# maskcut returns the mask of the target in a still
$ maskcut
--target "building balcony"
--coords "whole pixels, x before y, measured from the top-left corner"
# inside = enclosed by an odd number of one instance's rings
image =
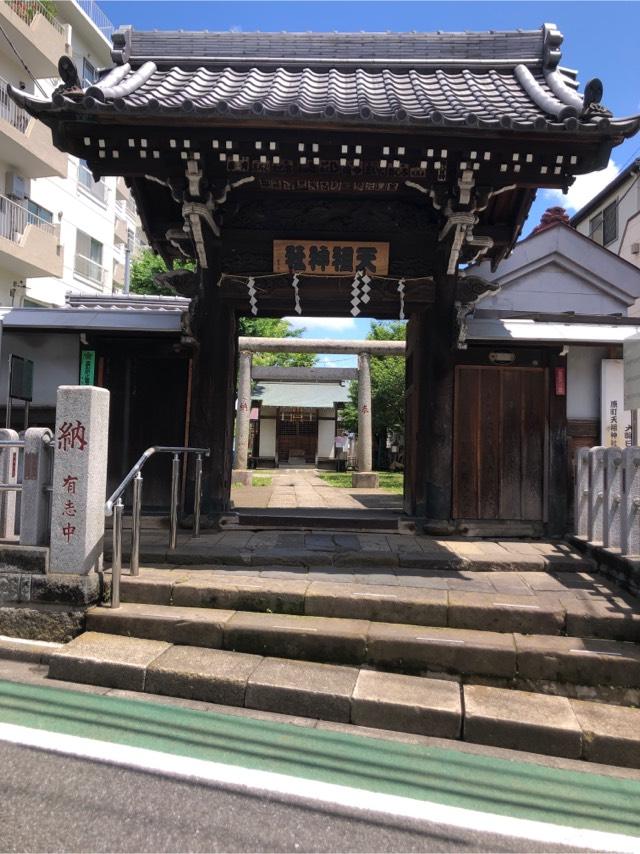
[[[40,277],[48,276],[60,278],[63,272],[63,252],[60,242],[59,227],[40,218],[29,212],[26,208],[4,196],[0,195],[0,267],[8,271],[17,278]]]
[[[124,288],[125,280],[125,268],[124,264],[115,261],[113,267],[113,286],[119,288]]]
[[[127,221],[116,215],[114,229],[114,236],[116,244],[120,243],[126,245],[128,241],[128,226]]]
[[[130,198],[130,191],[125,182],[123,177],[119,176],[117,180],[116,189],[116,200],[121,201],[127,202]]]
[[[91,284],[101,290],[104,288],[106,272],[105,268],[98,262],[85,256],[76,253],[74,264],[74,276],[86,280]]]
[[[101,205],[106,206],[108,194],[108,189],[103,180],[95,181],[91,172],[81,161],[78,165],[78,172],[77,176],[78,184],[78,190],[92,198]]]
[[[47,6],[37,0],[0,0],[0,23],[10,42],[36,78],[49,78],[58,76],[57,66],[58,60],[62,55],[71,55],[70,34],[69,27],[58,20]]]
[[[68,155],[53,147],[50,130],[43,123],[29,116],[27,112],[13,102],[6,91],[7,81],[0,77],[0,148],[4,160],[11,164],[19,165],[19,170],[25,177],[34,178],[54,176],[67,178]]]

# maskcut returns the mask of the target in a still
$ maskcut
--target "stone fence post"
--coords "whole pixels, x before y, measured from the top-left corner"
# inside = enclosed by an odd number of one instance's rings
[[[581,538],[588,539],[588,518],[589,496],[589,448],[579,448],[576,454],[575,490],[574,505],[574,526],[576,536]]]
[[[16,496],[16,492],[5,492],[0,494],[0,539],[11,539],[15,534]],[[0,483],[13,484],[17,483],[18,474],[19,448],[2,447],[0,451]],[[0,440],[7,441],[17,441],[19,437],[17,431],[10,429],[0,429]]]
[[[621,551],[624,556],[640,555],[640,448],[634,446],[625,448],[622,452],[625,488],[623,495],[623,503],[621,513]]]
[[[28,428],[25,433],[23,480],[21,498],[20,529],[20,545],[42,546],[49,545],[50,513],[50,496],[46,490],[51,481],[53,452],[52,440],[53,436],[51,430],[44,428]]]
[[[89,386],[62,386],[58,388],[54,442],[54,466],[51,522],[50,572],[55,573],[68,573],[85,574],[101,569],[104,541],[109,411],[109,392],[105,389]]]
[[[588,541],[595,544],[602,544],[604,523],[604,474],[605,470],[604,461],[605,448],[600,446],[589,449],[589,458],[590,486],[588,512]]]
[[[619,549],[621,545],[621,526],[623,491],[623,480],[622,449],[615,447],[610,447],[605,450],[605,481],[604,502],[603,547],[611,549]]]

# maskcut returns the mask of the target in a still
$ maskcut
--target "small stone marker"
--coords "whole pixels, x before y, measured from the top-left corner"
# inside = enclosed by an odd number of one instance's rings
[[[58,390],[54,439],[54,465],[51,526],[50,571],[54,573],[71,573],[84,574],[101,569],[104,539],[109,413],[109,392],[105,389],[89,386],[60,386]]]
[[[6,539],[14,537],[15,529],[16,491],[1,493],[0,498],[0,538]],[[0,482],[7,484],[13,484],[17,483],[18,467],[18,447],[0,447]],[[17,431],[10,429],[0,429],[0,441],[17,441],[19,437]]]
[[[602,445],[590,449],[589,453],[590,473],[590,487],[588,517],[588,538],[591,543],[601,544],[603,537],[604,509],[604,493],[605,449]]]
[[[48,511],[49,507],[49,496],[45,490],[50,485],[52,452],[50,445],[53,439],[53,433],[47,428],[28,428],[25,433],[23,484],[21,499],[20,544],[25,545],[39,546],[47,544],[49,525]]]
[[[575,532],[577,536],[586,539],[588,538],[588,519],[589,497],[589,448],[581,448],[577,450],[576,459],[575,496],[574,502],[575,526]]]
[[[623,449],[624,484],[623,505],[621,519],[621,547],[623,555],[640,555],[640,448],[633,446]]]
[[[603,541],[603,547],[608,548],[619,549],[621,545],[621,525],[623,482],[622,449],[615,447],[610,447],[605,450],[605,487]]]

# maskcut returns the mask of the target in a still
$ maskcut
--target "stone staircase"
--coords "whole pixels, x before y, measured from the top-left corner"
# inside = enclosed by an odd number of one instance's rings
[[[571,560],[539,571],[458,571],[397,573],[389,584],[369,583],[375,572],[315,572],[224,569],[189,567],[143,570],[138,578],[123,576],[121,608],[96,607],[87,613],[87,631],[50,658],[50,676],[54,678],[315,718],[640,768],[640,683],[640,611],[637,601],[595,572],[587,572],[584,560]]]

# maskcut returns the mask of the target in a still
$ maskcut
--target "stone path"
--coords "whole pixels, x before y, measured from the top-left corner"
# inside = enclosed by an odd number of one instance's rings
[[[297,509],[301,508],[358,510],[375,508],[382,509],[401,510],[402,495],[390,493],[383,489],[354,489],[333,487],[320,477],[315,469],[277,469],[273,470],[256,470],[256,477],[267,476],[273,479],[270,487],[248,487],[239,485],[233,486],[232,499],[236,508]]]

